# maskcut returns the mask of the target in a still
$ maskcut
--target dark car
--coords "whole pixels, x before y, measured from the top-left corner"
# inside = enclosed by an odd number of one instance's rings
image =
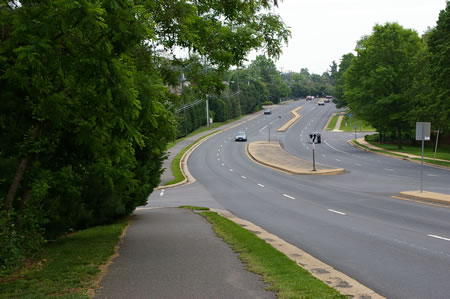
[[[271,109],[267,108],[264,110],[264,114],[271,114]]]
[[[245,132],[237,132],[235,136],[235,141],[247,141],[247,136]]]

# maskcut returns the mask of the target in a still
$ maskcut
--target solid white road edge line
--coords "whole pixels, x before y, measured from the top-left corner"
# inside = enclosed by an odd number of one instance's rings
[[[429,237],[431,237],[443,240],[450,241],[450,238],[445,238],[440,236],[428,234]]]
[[[328,209],[328,211],[342,215],[346,215],[346,213],[340,212],[332,209]]]

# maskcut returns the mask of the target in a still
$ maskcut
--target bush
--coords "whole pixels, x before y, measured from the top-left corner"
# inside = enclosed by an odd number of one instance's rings
[[[13,210],[0,212],[0,270],[7,271],[19,266],[25,259],[35,257],[39,255],[45,243],[40,226],[41,221],[39,215],[36,215],[31,208],[25,207],[21,216]]]
[[[261,104],[263,105],[273,105],[273,102],[271,101],[266,101]]]

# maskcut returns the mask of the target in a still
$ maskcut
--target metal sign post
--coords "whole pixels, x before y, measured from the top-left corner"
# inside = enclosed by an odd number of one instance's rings
[[[313,161],[313,171],[316,171],[315,162],[315,144],[313,141],[312,145]]]
[[[355,137],[355,141],[357,138],[357,134],[356,136],[357,129],[357,125],[354,125]]]
[[[268,125],[269,134],[268,135],[268,140],[270,143],[270,135],[271,125]]]
[[[430,140],[430,133],[431,123],[429,122],[416,122],[416,140],[421,140],[422,142],[422,149],[421,168],[420,189],[420,193],[424,192],[423,191],[423,170],[424,164],[423,166],[424,154],[424,141],[426,140]]]

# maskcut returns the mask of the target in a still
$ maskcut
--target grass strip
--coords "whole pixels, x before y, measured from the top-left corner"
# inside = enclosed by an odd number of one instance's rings
[[[344,117],[341,123],[341,125],[339,129],[346,132],[355,132],[354,128],[355,124],[357,127],[357,131],[371,132],[376,130],[375,129],[364,121],[361,120],[352,115],[352,117],[348,117],[348,112]]]
[[[205,207],[189,206],[179,206],[179,208],[181,208],[188,209],[193,211],[195,210],[206,211],[210,209],[206,207]]]
[[[0,298],[44,298],[48,297],[69,298],[88,298],[88,290],[96,287],[96,282],[101,271],[100,266],[106,263],[115,251],[115,247],[118,242],[123,231],[128,223],[128,219],[123,219],[114,224],[89,228],[61,238],[47,246],[41,259],[14,273],[9,275],[0,276]]]
[[[332,130],[335,128],[337,121],[339,117],[339,115],[334,115],[328,125],[327,129],[331,131]]]
[[[421,158],[408,158],[407,156],[394,153],[386,151],[387,150],[381,150],[373,149],[361,144],[355,140],[352,140],[355,144],[362,148],[364,148],[368,150],[368,151],[377,152],[389,155],[416,161],[421,161]],[[432,159],[425,159],[424,157],[424,162],[430,164],[441,166],[450,167],[450,162],[441,161],[437,161]],[[373,145],[378,146],[378,143]]]
[[[216,129],[222,126],[230,123],[240,119],[245,116],[247,115],[241,115],[241,116],[222,122],[212,123],[210,127],[204,126],[198,128],[190,133],[186,136],[178,139],[173,142],[169,142],[167,146],[167,150],[168,150],[179,142],[180,142],[187,138],[194,136],[198,134],[209,130]]]
[[[398,148],[398,144],[390,143],[379,143],[375,141],[368,140],[368,143],[386,150],[393,151],[420,156],[422,155],[422,150],[421,145],[402,145],[401,149]],[[444,160],[450,160],[450,146],[445,145],[441,145],[438,150],[436,154],[436,158]],[[434,157],[434,145],[424,147],[424,157],[431,159],[435,158]]]
[[[195,141],[178,153],[172,161],[171,164],[171,168],[172,174],[174,177],[174,179],[166,183],[164,186],[175,184],[184,180],[185,178],[180,167],[180,161],[185,152],[189,150],[190,148],[203,139],[217,132],[218,131],[214,131],[202,137],[201,137]]]
[[[239,258],[247,265],[249,270],[262,276],[264,281],[271,285],[266,289],[277,292],[278,298],[347,298],[337,291],[311,275],[308,271],[300,267],[293,261],[267,243],[250,232],[231,221],[213,212],[203,212],[202,214],[213,226],[214,231],[229,244],[235,252],[239,253]]]
[[[370,148],[364,145],[360,144],[357,140],[353,139],[352,142],[360,147],[372,152],[376,152],[385,154],[397,157],[404,158],[408,158],[407,156],[399,154],[393,153],[383,150],[381,150]]]
[[[434,164],[436,165],[450,167],[450,162],[440,161],[432,160],[428,159],[424,159],[424,162],[430,164]],[[421,158],[413,158],[410,160],[421,161]]]

